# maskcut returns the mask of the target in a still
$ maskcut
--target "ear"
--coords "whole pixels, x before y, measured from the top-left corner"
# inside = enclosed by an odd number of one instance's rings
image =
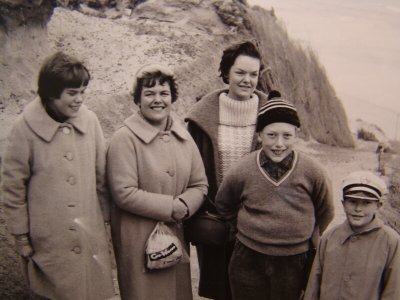
[[[342,198],[341,203],[344,209],[345,203],[343,199]]]
[[[257,141],[258,143],[262,143],[261,134],[261,132],[257,132],[256,135]]]

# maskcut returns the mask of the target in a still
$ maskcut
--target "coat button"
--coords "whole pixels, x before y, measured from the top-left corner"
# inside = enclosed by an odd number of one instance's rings
[[[65,127],[62,128],[63,133],[68,135],[69,133],[70,135],[71,130],[69,129],[71,128]]]
[[[76,184],[76,180],[75,177],[72,176],[68,178],[67,181],[68,183],[72,185]]]
[[[74,253],[79,254],[81,253],[81,248],[77,246],[75,246],[72,250]]]
[[[162,136],[162,140],[165,142],[169,142],[170,140],[170,136],[167,134],[166,134]]]
[[[167,173],[172,177],[175,175],[175,171],[173,169],[169,169],[168,171],[167,169]]]
[[[67,152],[64,156],[68,161],[72,161],[73,159],[73,153],[71,152]]]

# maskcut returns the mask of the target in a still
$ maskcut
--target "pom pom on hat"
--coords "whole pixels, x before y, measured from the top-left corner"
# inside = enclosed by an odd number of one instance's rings
[[[288,123],[300,128],[300,121],[297,112],[296,108],[290,103],[282,98],[273,98],[261,107],[258,114],[257,119],[256,131],[259,132],[266,126],[273,123]]]
[[[381,178],[369,171],[357,171],[350,174],[343,180],[342,185],[343,195],[343,199],[348,198],[354,198],[372,200],[381,201],[382,196],[386,193],[386,184]],[[359,193],[365,193],[361,196]],[[368,196],[364,195],[368,192]]]

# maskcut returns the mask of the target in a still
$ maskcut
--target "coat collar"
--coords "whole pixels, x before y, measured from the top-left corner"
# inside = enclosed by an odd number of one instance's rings
[[[77,116],[69,119],[65,123],[60,123],[51,118],[47,113],[44,108],[39,97],[37,97],[30,103],[26,106],[23,112],[23,116],[30,128],[38,135],[43,139],[48,142],[52,140],[57,130],[61,127],[65,126],[65,124],[71,124],[78,131],[83,134],[87,132],[89,119],[88,117],[89,111],[86,106],[82,105]]]
[[[191,121],[197,124],[203,131],[207,133],[213,142],[214,144],[217,140],[218,129],[219,121],[219,95],[222,93],[227,93],[230,91],[227,89],[220,89],[210,93],[203,97],[200,101],[196,103],[190,111],[184,121]],[[256,90],[254,92],[259,98],[259,107],[267,102],[267,95],[260,91]]]
[[[342,224],[342,229],[340,234],[340,238],[341,244],[343,244],[352,237],[355,236],[366,234],[372,231],[378,230],[379,229],[384,225],[382,221],[377,217],[375,216],[372,222],[365,226],[365,227],[358,231],[354,231],[347,220]]]
[[[149,123],[142,117],[136,112],[124,121],[125,126],[126,126],[137,136],[145,143],[148,144],[157,136],[161,133],[162,134],[163,132],[153,126]],[[179,124],[179,121],[173,118],[172,127],[171,125],[170,131],[176,135],[179,139],[187,140],[190,138],[189,134],[183,126]]]
[[[188,113],[184,121],[195,123],[209,138],[211,142],[212,149],[212,153],[214,160],[214,165],[217,166],[220,164],[218,153],[218,137],[219,115],[219,95],[224,92],[224,93],[228,93],[228,89],[219,89],[208,94],[195,104],[192,108]],[[258,109],[264,104],[268,101],[267,95],[255,89],[255,93],[259,97]],[[256,134],[254,134],[252,145],[252,151],[257,148],[257,141]],[[219,183],[219,179],[218,168],[215,168],[215,182]]]

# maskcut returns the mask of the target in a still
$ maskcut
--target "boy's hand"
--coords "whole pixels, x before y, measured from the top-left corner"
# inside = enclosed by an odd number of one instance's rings
[[[15,238],[15,243],[17,252],[23,257],[26,258],[28,258],[32,256],[34,252],[33,248],[29,240],[29,238],[27,234],[23,234],[19,235],[16,235]]]

